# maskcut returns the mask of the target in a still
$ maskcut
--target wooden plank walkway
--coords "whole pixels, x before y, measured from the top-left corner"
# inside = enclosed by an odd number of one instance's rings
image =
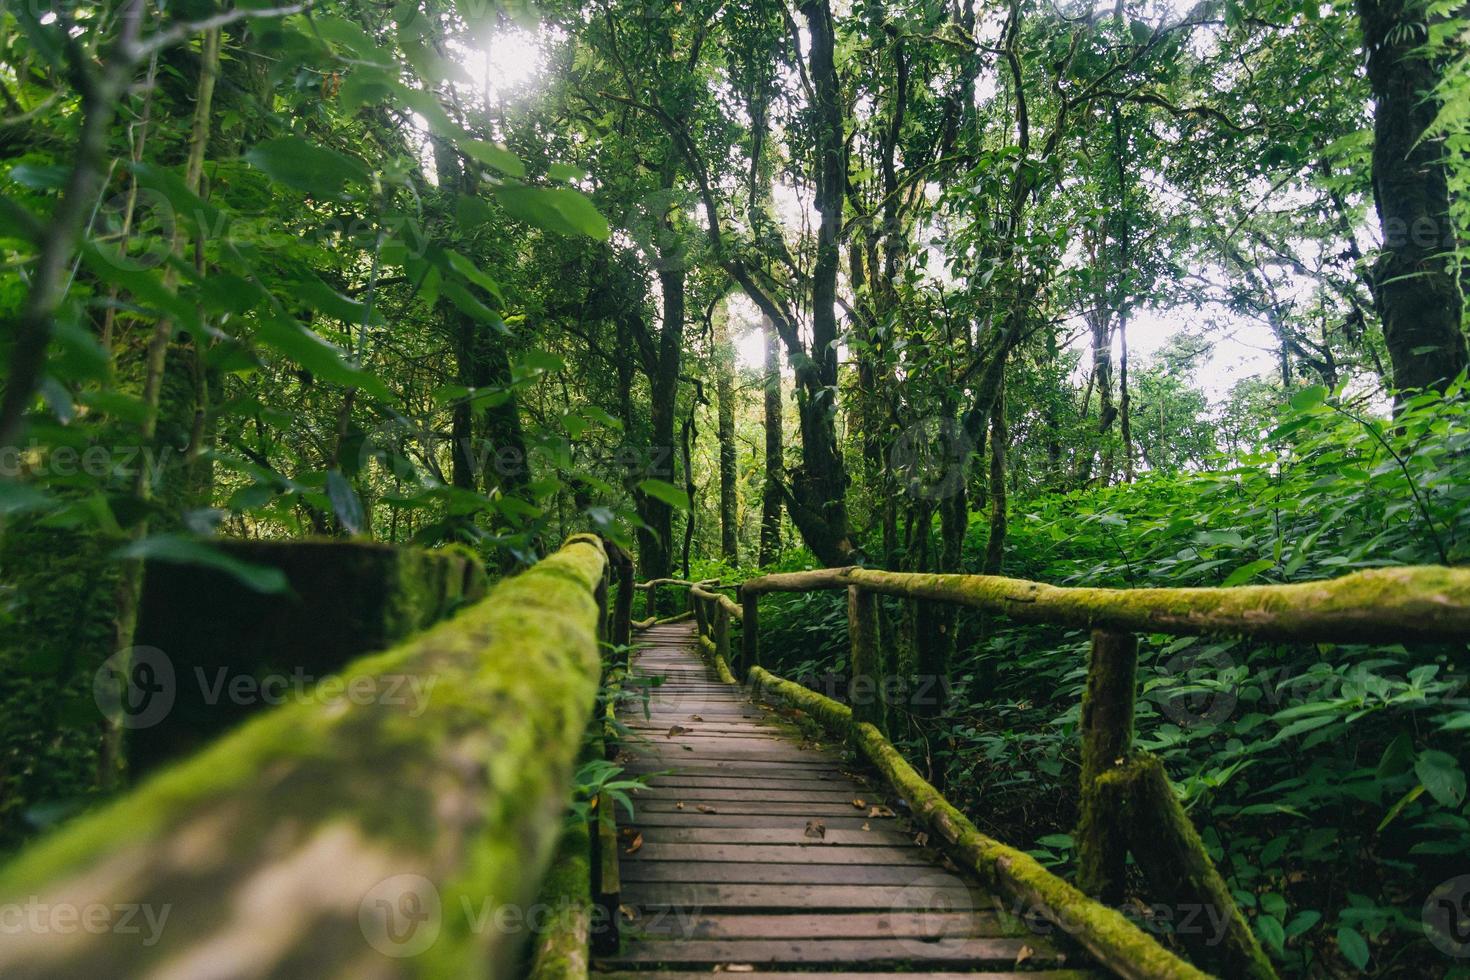
[[[651,775],[650,788],[637,794],[634,820],[619,812],[624,941],[619,955],[599,958],[598,972],[628,980],[681,980],[720,971],[758,978],[800,971],[803,978],[851,978],[874,974],[969,978],[1013,976],[1073,980],[1097,975],[1066,968],[1077,956],[1021,927],[998,900],[955,871],[934,849],[921,846],[891,801],[846,768],[839,746],[814,745],[779,709],[749,701],[739,689],[720,683],[699,656],[692,622],[656,626],[642,633],[634,672],[664,679],[650,696],[646,712],[627,706],[621,720],[634,731],[619,758],[630,773]]]

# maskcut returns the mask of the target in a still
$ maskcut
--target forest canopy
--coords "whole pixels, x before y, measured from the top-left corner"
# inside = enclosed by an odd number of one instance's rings
[[[213,570],[285,603],[284,579],[224,544],[322,537],[470,552],[497,576],[512,576],[585,530],[632,552],[640,580],[857,565],[900,571],[1003,574],[1061,585],[1239,586],[1329,578],[1363,568],[1470,560],[1470,430],[1464,276],[1470,257],[1470,20],[1453,0],[900,0],[549,0],[539,5],[483,0],[21,0],[0,5],[0,572],[0,662],[13,681],[0,738],[0,847],[9,848],[129,782],[124,735],[95,721],[93,674],[133,638],[153,563]],[[1420,904],[1469,845],[1462,645],[1450,648],[1146,639],[1140,742],[1159,755],[1262,944],[1282,973],[1423,975],[1465,966],[1422,930]],[[913,709],[894,738],[985,829],[1066,867],[1076,798],[1075,735],[1086,636],[918,603],[887,603],[881,633],[907,674],[942,679],[943,698]],[[781,598],[767,628],[786,675],[816,678],[846,669],[844,608],[837,595]]]

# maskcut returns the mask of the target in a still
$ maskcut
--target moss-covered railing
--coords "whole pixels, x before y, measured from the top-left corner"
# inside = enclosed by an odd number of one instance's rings
[[[573,904],[567,929],[542,935],[542,956],[571,951],[587,932],[587,886],[575,875],[545,877],[560,838],[570,866],[587,868],[585,835],[562,836],[574,768],[593,714],[602,668],[598,642],[615,629],[604,610],[608,556],[599,538],[581,534],[534,567],[497,585],[484,600],[386,652],[359,659],[320,683],[310,696],[264,713],[188,760],[166,768],[118,800],[40,840],[0,871],[0,906],[8,915],[0,956],[0,977],[245,976],[502,977],[516,974],[541,884]]]
[[[1222,940],[1183,936],[1193,958],[1227,978],[1275,978],[1275,972],[1209,857],[1157,759],[1133,748],[1138,634],[1222,634],[1306,642],[1463,641],[1470,636],[1470,569],[1416,567],[1362,571],[1331,581],[1275,586],[1134,589],[1064,588],[1005,577],[898,573],[851,567],[763,576],[741,584],[738,604],[703,583],[690,585],[689,595],[703,644],[721,677],[732,682],[732,622],[742,624],[739,663],[752,687],[782,697],[843,736],[878,769],[937,838],[995,889],[1053,921],[1107,966],[1126,978],[1201,977],[1201,971],[1168,951],[1119,912],[1126,861],[1131,852],[1153,891],[1175,906],[1211,909],[1227,926]],[[956,603],[1026,622],[1092,630],[1092,648],[1081,714],[1081,784],[1077,888],[1064,882],[1026,854],[986,836],[917,773],[887,739],[883,675],[892,672],[878,641],[878,595]],[[760,666],[758,598],[772,592],[804,592],[847,589],[851,661],[847,705],[771,674]]]
[[[693,600],[689,593],[692,590],[718,584],[718,580],[705,580],[697,582],[674,578],[657,578],[633,585],[631,589],[643,593],[643,603],[644,619],[632,622],[632,626],[637,629],[645,629],[661,622],[671,622],[686,619],[693,614]],[[672,588],[685,590],[687,599],[682,612],[662,618],[659,617],[660,588]]]

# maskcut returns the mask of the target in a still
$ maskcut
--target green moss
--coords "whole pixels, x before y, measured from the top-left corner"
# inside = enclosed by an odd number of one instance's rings
[[[1146,753],[1100,776],[1096,782],[1100,805],[1119,815],[1119,825],[1126,829],[1136,861],[1148,877],[1150,892],[1177,906],[1192,905],[1214,909],[1212,920],[1226,923],[1223,937],[1188,935],[1182,937],[1196,958],[1217,968],[1222,975],[1250,980],[1276,980],[1275,970],[1236,904],[1228,886],[1211,861],[1189,817],[1174,794],[1160,760]]]
[[[768,691],[799,707],[837,733],[846,736],[885,777],[893,788],[908,802],[915,816],[946,844],[956,859],[975,871],[986,884],[1010,898],[1027,904],[1059,926],[1103,963],[1126,977],[1204,980],[1209,976],[1168,951],[1117,911],[1092,900],[1044,868],[1029,855],[987,837],[912,768],[899,752],[872,723],[853,723],[850,708],[777,676],[757,666],[750,670],[750,684],[758,691]]]
[[[562,824],[574,761],[593,708],[600,669],[595,594],[605,560],[599,542],[580,537],[526,573],[501,583],[484,602],[391,651],[354,662],[341,675],[347,681],[396,675],[437,680],[420,712],[384,703],[302,702],[262,715],[191,760],[163,771],[127,797],[37,843],[0,872],[0,900],[148,902],[175,908],[163,943],[92,941],[46,962],[50,973],[140,974],[194,949],[225,926],[250,931],[251,970],[334,961],[374,955],[358,927],[356,907],[377,881],[399,874],[420,874],[435,884],[445,912],[438,939],[425,953],[399,963],[409,972],[430,977],[488,977],[513,959],[506,935],[477,928],[461,910],[530,904]],[[276,886],[314,895],[284,933],[270,905],[241,901],[239,894],[269,869]],[[33,973],[35,949],[12,943],[0,949],[0,972]]]
[[[28,520],[7,526],[0,542],[0,672],[5,679],[0,699],[0,852],[11,850],[36,830],[30,819],[39,809],[80,805],[98,789],[105,720],[94,699],[93,684],[97,672],[116,650],[116,596],[123,566],[108,557],[118,543],[97,533],[49,527]]]
[[[1064,930],[1103,963],[1124,976],[1158,978],[1206,978],[1206,974],[1166,950],[1116,910],[1092,900],[1050,872],[1025,853],[987,837],[918,774],[872,724],[862,723],[854,726],[854,742],[908,803],[916,816],[947,844],[953,855],[978,873],[984,882],[1010,898],[1027,903]]]
[[[1228,588],[1063,588],[1025,580],[994,576],[891,572],[861,568],[842,568],[770,575],[747,581],[741,588],[749,594],[783,591],[800,592],[857,585],[885,594],[942,601],[998,612],[1018,621],[1135,632],[1244,634],[1265,639],[1347,642],[1400,642],[1407,639],[1456,640],[1470,633],[1470,569],[1420,566],[1363,570],[1331,581]]]
[[[780,678],[761,667],[751,667],[747,677],[754,693],[768,692],[779,697],[787,703],[800,709],[839,735],[845,735],[851,725],[852,713],[849,707],[793,682]]]
[[[552,914],[547,925],[537,936],[529,974],[530,980],[585,980],[588,974],[588,957],[592,910],[591,890],[591,847],[586,823],[579,820],[564,831],[551,867],[543,883],[537,902]]]
[[[721,654],[717,645],[707,637],[701,636],[699,640],[704,653],[715,670],[718,677],[722,682],[733,686],[739,683],[730,669],[726,660]]]
[[[215,684],[217,678],[322,677],[342,669],[352,658],[383,649],[456,612],[483,590],[483,566],[460,552],[434,551],[336,539],[308,539],[299,541],[222,541],[217,545],[239,561],[279,569],[290,583],[291,595],[266,595],[251,591],[229,576],[191,566],[149,563],[135,644],[161,649],[172,662],[178,682],[173,707],[160,723],[129,733],[127,750],[130,767],[138,774],[193,752],[263,708],[258,699],[242,704],[228,698],[208,697],[198,675]]]

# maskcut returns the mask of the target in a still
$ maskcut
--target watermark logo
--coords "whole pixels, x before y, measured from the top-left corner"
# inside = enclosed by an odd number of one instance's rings
[[[0,935],[15,938],[69,935],[83,932],[93,935],[137,936],[144,947],[152,947],[158,943],[172,909],[172,904],[127,903],[109,904],[95,902],[80,905],[66,902],[45,902],[32,895],[26,903],[0,903]]]
[[[144,729],[157,724],[166,717],[174,705],[176,694],[175,672],[171,661],[159,648],[138,646],[119,651],[102,664],[94,676],[93,685],[94,700],[102,714],[116,726],[127,729]]]
[[[1221,651],[1198,652],[1184,650],[1177,653],[1159,668],[1158,672],[1166,682],[1151,695],[1164,715],[1183,728],[1211,727],[1221,724],[1233,713],[1238,703],[1236,665],[1229,655]]]
[[[890,468],[905,492],[918,499],[939,500],[953,496],[963,488],[968,464],[975,446],[960,424],[952,419],[930,418],[913,423],[903,430],[893,442],[889,455]]]
[[[419,874],[401,874],[382,880],[365,894],[359,905],[359,925],[365,938],[379,952],[395,958],[412,957],[425,952],[437,941],[442,923],[442,909],[440,895],[432,882]]]
[[[1426,936],[1435,947],[1447,955],[1459,958],[1470,957],[1470,873],[1444,881],[1429,893],[1422,910],[1421,917]]]

